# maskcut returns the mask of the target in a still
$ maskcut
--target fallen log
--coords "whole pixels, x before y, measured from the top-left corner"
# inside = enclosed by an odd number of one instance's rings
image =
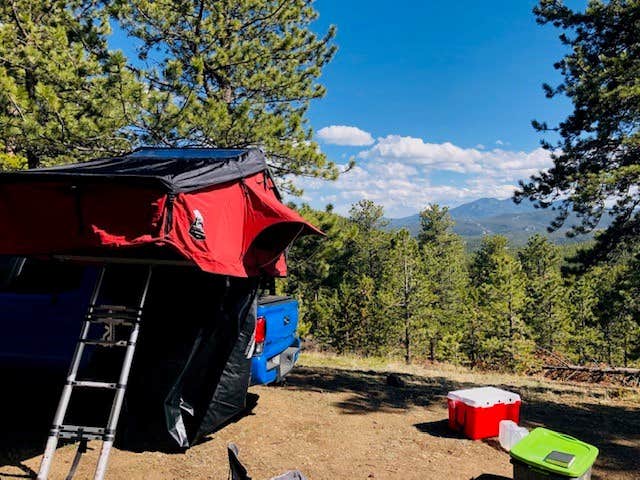
[[[551,365],[546,365],[542,367],[543,370],[566,371],[583,372],[599,374],[613,374],[636,375],[640,375],[640,369],[636,368],[618,367],[592,367],[573,365],[565,365],[561,366]]]

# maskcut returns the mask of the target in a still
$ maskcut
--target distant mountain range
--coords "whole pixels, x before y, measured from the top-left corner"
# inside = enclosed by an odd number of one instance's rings
[[[565,234],[570,226],[576,224],[577,220],[574,215],[570,215],[563,228],[552,233],[547,233],[547,228],[555,217],[556,213],[551,208],[545,209],[536,209],[528,200],[517,205],[510,199],[500,200],[493,198],[482,198],[459,206],[450,210],[450,214],[455,222],[454,231],[465,239],[469,247],[473,249],[479,244],[483,236],[488,235],[500,234],[508,238],[513,245],[519,246],[524,245],[529,237],[537,233],[548,236],[554,243],[561,244],[581,242],[591,239],[593,235],[585,235],[572,238],[568,238]],[[419,214],[415,214],[404,218],[389,219],[389,229],[407,228],[414,235],[418,233],[420,228]],[[602,221],[600,227],[605,228],[611,221],[607,218]]]

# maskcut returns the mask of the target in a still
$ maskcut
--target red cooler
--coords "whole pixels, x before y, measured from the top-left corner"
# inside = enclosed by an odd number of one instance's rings
[[[504,420],[511,420],[518,424],[521,400],[518,394],[492,387],[482,387],[451,392],[447,395],[449,416],[449,427],[454,430],[463,432],[469,438],[474,440],[499,436],[499,421]]]

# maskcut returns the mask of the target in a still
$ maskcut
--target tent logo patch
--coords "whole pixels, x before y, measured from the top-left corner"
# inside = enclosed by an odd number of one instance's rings
[[[189,232],[192,237],[197,240],[205,240],[206,236],[204,230],[204,220],[202,214],[196,209],[193,210],[194,219],[190,227]]]

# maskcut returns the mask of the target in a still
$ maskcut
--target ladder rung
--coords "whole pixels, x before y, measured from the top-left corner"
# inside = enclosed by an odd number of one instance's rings
[[[69,425],[61,425],[59,428],[58,437],[65,439],[77,439],[84,438],[92,440],[104,439],[106,428]]]
[[[118,385],[117,383],[101,382],[95,381],[81,380],[71,381],[72,386],[92,388],[117,389]]]
[[[123,340],[110,341],[106,340],[81,339],[80,339],[79,341],[87,345],[94,345],[108,347],[127,347],[130,343],[129,341]]]
[[[139,308],[134,308],[121,305],[93,305],[93,311],[107,311],[123,313],[128,313],[136,315],[141,314],[142,310]]]
[[[120,318],[130,318],[135,319],[141,317],[137,312],[121,311],[104,309],[95,309],[89,312],[88,311],[88,316],[112,316]]]
[[[132,326],[137,323],[137,319],[122,318],[118,317],[111,316],[105,317],[101,317],[89,316],[88,319],[90,322],[98,324],[106,324],[120,326],[120,325],[125,326]]]

